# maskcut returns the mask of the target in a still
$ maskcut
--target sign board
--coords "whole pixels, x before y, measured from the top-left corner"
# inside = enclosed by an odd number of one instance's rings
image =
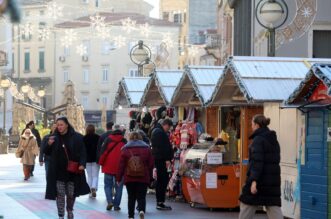
[[[213,173],[209,172],[209,174],[207,171],[206,176],[206,188],[209,189],[217,189],[217,173]]]
[[[223,154],[221,153],[207,153],[207,164],[222,164],[223,162]]]

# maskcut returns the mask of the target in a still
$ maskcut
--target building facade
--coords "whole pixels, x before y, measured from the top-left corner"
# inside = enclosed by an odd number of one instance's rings
[[[83,17],[67,22],[57,24],[56,27],[59,31],[57,33],[55,91],[55,105],[60,105],[62,100],[62,86],[69,80],[74,82],[78,102],[82,104],[87,122],[93,122],[93,116],[97,120],[96,115],[101,113],[101,110],[105,105],[107,110],[114,110],[113,104],[119,81],[125,76],[138,76],[138,70],[137,65],[132,62],[130,58],[130,51],[141,39],[151,50],[152,55],[151,59],[157,68],[177,68],[178,64],[178,51],[176,47],[171,47],[170,44],[177,41],[179,34],[179,26],[171,22],[161,20],[134,13],[115,13],[100,13],[99,15],[105,18],[108,30],[110,28],[110,35],[103,39],[95,33],[90,21],[90,16]],[[76,40],[69,46],[65,46],[61,42],[63,37],[68,30],[73,31],[77,34]],[[128,26],[123,25],[122,21],[128,18],[135,23],[135,27],[128,31]],[[146,25],[147,23],[150,28],[148,38],[145,32],[141,31],[141,25]],[[155,67],[151,64],[144,68],[145,72],[152,70]],[[84,53],[79,53],[78,47],[85,49]],[[163,39],[164,35],[167,35],[167,40]]]

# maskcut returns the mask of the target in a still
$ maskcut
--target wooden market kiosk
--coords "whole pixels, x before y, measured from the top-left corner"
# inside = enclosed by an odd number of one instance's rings
[[[230,197],[226,194],[234,192],[231,186],[225,188],[222,186],[225,180],[224,178],[217,179],[218,176],[222,177],[229,176],[224,172],[228,171],[228,167],[221,163],[211,164],[207,162],[209,157],[214,154],[217,157],[220,153],[213,151],[214,143],[207,143],[196,144],[191,148],[186,150],[183,162],[185,169],[182,179],[182,189],[185,199],[190,202],[192,207],[196,204],[203,204],[210,208],[227,208],[234,207],[231,200],[227,200],[226,202],[220,202],[220,197]],[[207,133],[214,137],[218,137],[218,107],[206,107],[211,100],[212,94],[216,86],[216,83],[223,74],[223,67],[219,66],[186,66],[184,74],[179,84],[171,101],[171,105],[177,107],[192,107],[199,111],[199,116],[198,120],[203,124]],[[211,193],[209,187],[216,188],[216,194],[214,188]],[[230,168],[236,168],[232,166]]]
[[[251,123],[252,117],[256,114],[263,114],[272,119],[270,128],[276,131],[281,146],[282,194],[282,205],[284,216],[292,218],[298,218],[299,203],[296,203],[293,197],[294,190],[297,178],[297,163],[298,145],[300,141],[300,132],[298,131],[302,126],[301,113],[295,109],[280,109],[283,101],[295,88],[305,76],[305,72],[309,70],[310,63],[319,60],[304,60],[296,58],[242,57],[231,57],[225,67],[223,79],[221,78],[213,95],[212,106],[220,106],[220,130],[227,132],[234,141],[230,141],[232,150],[237,149],[237,153],[232,153],[232,160],[238,159],[240,163],[240,183],[236,194],[238,197],[242,187],[245,182],[248,162],[248,148],[250,144],[249,137],[252,133],[251,128]]]
[[[288,106],[297,108],[304,113],[306,128],[305,126],[304,137],[301,147],[302,155],[300,160],[301,170],[300,174],[301,200],[301,219],[315,218],[324,219],[329,218],[331,211],[330,205],[331,201],[331,188],[330,184],[331,176],[331,172],[329,169],[331,165],[331,157],[330,153],[331,143],[331,75],[331,64],[314,64],[305,78],[285,103]]]

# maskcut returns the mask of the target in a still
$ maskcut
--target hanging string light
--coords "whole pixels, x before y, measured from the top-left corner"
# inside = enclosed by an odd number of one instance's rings
[[[70,47],[77,38],[77,33],[73,31],[75,30],[69,29],[70,30],[65,30],[65,34],[64,37],[61,38],[61,43],[65,48]]]
[[[190,56],[194,57],[198,55],[199,51],[199,48],[194,46],[192,46],[188,48],[188,50],[189,56]]]
[[[122,27],[127,33],[131,33],[135,28],[136,24],[136,21],[134,20],[130,20],[132,19],[128,17],[128,18],[121,21],[123,27]]]
[[[116,36],[113,41],[116,48],[120,48],[124,46],[125,46],[126,42],[126,38],[120,35],[118,36]]]
[[[82,44],[81,44],[77,46],[76,49],[76,53],[80,55],[81,56],[83,56],[87,54],[87,47]]]
[[[49,2],[46,7],[47,7],[46,12],[47,17],[51,18],[55,20],[63,16],[63,8],[62,6],[57,4],[56,1],[51,1],[53,2]]]
[[[163,37],[162,42],[166,44],[168,48],[172,48],[174,47],[174,43],[171,37],[171,34],[169,33],[165,33],[167,34],[163,34]]]
[[[38,30],[39,34],[39,38],[41,41],[45,41],[49,39],[50,37],[50,29],[48,28],[43,28]]]
[[[148,23],[147,23],[140,25],[140,32],[143,36],[148,37],[149,37],[150,33],[151,33],[151,29]]]

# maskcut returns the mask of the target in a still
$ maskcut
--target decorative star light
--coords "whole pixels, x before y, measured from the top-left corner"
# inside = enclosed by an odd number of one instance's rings
[[[140,25],[140,33],[146,37],[148,37],[150,35],[151,29],[148,23],[144,23],[146,24]]]
[[[70,47],[77,38],[77,33],[75,32],[71,29],[67,30],[65,30],[65,34],[64,37],[61,38],[61,44],[65,47]]]
[[[47,4],[47,8],[46,15],[51,18],[55,20],[63,16],[63,7],[57,4],[56,1],[52,1]]]
[[[22,25],[21,26],[21,33],[25,36],[27,37],[28,36],[32,35],[33,29],[34,29],[32,24],[31,23],[27,23]]]
[[[170,48],[174,47],[174,43],[171,37],[171,34],[169,33],[165,33],[167,34],[163,34],[163,37],[162,42],[166,44],[168,47],[169,48]]]
[[[195,57],[197,54],[198,56],[199,51],[200,50],[196,47],[190,47],[188,51],[190,56]]]
[[[310,18],[308,17],[312,16],[312,9],[309,7],[304,7],[301,11],[301,15],[305,17],[306,18]]]
[[[48,28],[43,28],[38,30],[39,34],[39,38],[41,41],[45,41],[49,39],[50,37],[50,29]]]
[[[80,55],[81,56],[83,56],[87,54],[87,47],[82,44],[81,44],[77,46],[76,49],[76,53]]]
[[[136,21],[132,20],[128,17],[127,19],[122,20],[123,29],[128,33],[130,33],[134,30],[136,25]]]
[[[110,27],[105,26],[103,27],[98,29],[97,32],[97,36],[104,40],[109,37],[110,37]]]
[[[91,24],[92,28],[98,31],[100,29],[105,27],[106,26],[105,22],[105,18],[107,17],[101,16],[98,14],[94,15],[96,16],[90,16]]]
[[[118,48],[122,48],[121,47],[125,46],[126,40],[126,38],[120,35],[115,37],[113,43],[114,41],[114,45]]]

